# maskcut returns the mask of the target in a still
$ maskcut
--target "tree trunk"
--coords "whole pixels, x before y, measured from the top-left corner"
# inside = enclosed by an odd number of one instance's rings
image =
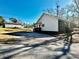
[[[3,28],[5,28],[5,24],[3,23],[2,27],[3,25]]]

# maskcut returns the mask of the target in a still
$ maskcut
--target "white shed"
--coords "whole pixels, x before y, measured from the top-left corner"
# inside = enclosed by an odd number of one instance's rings
[[[49,14],[43,13],[42,15],[37,22],[35,26],[34,31],[38,31],[51,32],[65,32],[67,30],[71,30],[71,24],[70,26],[68,25],[72,23],[68,21],[63,18],[59,18],[56,16],[51,15]],[[73,25],[72,24],[72,26],[73,26]]]
[[[53,31],[58,32],[59,31],[58,28],[58,18],[55,16],[54,16],[47,14],[43,13],[43,14],[39,19],[36,24],[37,27],[41,27],[41,31]]]

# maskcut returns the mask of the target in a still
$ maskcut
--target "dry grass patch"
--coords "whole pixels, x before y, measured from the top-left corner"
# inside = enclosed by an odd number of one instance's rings
[[[6,28],[0,28],[0,33],[3,33],[14,32],[26,31],[25,29],[18,29]]]
[[[16,39],[16,36],[6,35],[0,35],[0,42],[1,42],[5,41],[4,42],[9,40],[13,40],[12,41]]]
[[[73,43],[79,43],[79,28],[74,28],[72,33],[73,35],[72,34],[73,41],[72,39]]]
[[[72,42],[73,40],[73,43],[79,43],[79,34],[75,34],[71,37],[73,38]]]
[[[17,41],[14,39],[17,39],[17,36],[15,36],[4,34],[6,33],[19,32],[29,32],[33,30],[30,28],[19,29],[7,28],[0,28],[0,42],[4,42],[13,41]]]
[[[38,39],[40,40],[36,39],[30,39],[32,40],[24,41],[24,43],[29,45],[38,44],[46,42],[46,40],[42,40]]]
[[[0,39],[0,42],[8,43],[9,42],[13,42],[18,41],[14,38],[11,38],[7,39]]]
[[[33,31],[32,28],[27,28],[19,29],[7,28],[0,28],[0,34],[8,33],[15,32],[32,32]]]

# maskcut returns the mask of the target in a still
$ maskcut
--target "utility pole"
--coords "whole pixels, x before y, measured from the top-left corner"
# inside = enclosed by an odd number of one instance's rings
[[[59,9],[60,7],[59,2],[61,1],[57,0],[56,2],[56,6],[57,10],[56,8],[57,13],[57,17],[59,17]]]

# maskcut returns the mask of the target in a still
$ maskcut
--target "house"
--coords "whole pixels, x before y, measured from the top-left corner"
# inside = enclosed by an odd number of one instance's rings
[[[23,28],[22,24],[18,23],[5,23],[5,27],[8,28]]]
[[[43,13],[42,15],[37,22],[35,26],[34,31],[38,31],[39,31],[40,28],[40,31],[50,32],[64,32],[67,25],[68,21],[61,19],[60,19],[56,16],[51,15],[49,14]],[[37,29],[38,29],[38,30],[37,30]]]

